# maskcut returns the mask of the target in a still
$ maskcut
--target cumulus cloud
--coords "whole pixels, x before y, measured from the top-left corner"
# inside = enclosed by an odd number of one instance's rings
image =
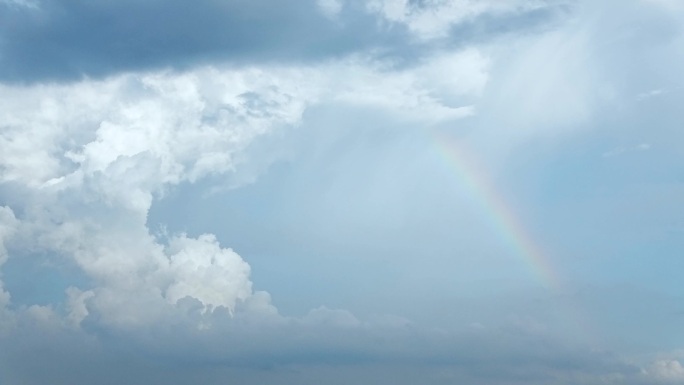
[[[0,270],[8,258],[7,249],[5,245],[5,240],[11,237],[16,230],[17,224],[16,218],[12,210],[8,207],[4,206],[0,206]],[[1,273],[0,276],[0,325],[1,327],[2,316],[5,310],[5,307],[10,303],[10,294],[4,290]]]
[[[484,329],[471,334],[417,328],[401,317],[379,317],[367,321],[345,310],[319,307],[298,318],[279,314],[268,293],[254,290],[249,265],[234,251],[219,244],[215,236],[156,233],[148,227],[147,216],[153,201],[175,186],[218,175],[228,178],[240,167],[241,156],[251,144],[283,128],[298,125],[309,105],[331,103],[375,108],[422,125],[455,120],[474,112],[469,102],[481,94],[489,79],[489,58],[475,49],[430,57],[411,69],[356,59],[321,66],[227,69],[204,67],[192,71],[137,73],[60,85],[2,86],[4,130],[0,135],[2,197],[10,204],[2,212],[3,238],[11,239],[10,258],[20,258],[37,251],[76,265],[87,279],[66,289],[62,303],[18,305],[7,314],[17,320],[5,336],[4,362],[13,363],[21,356],[20,346],[38,349],[42,340],[27,337],[37,333],[72,349],[72,356],[59,358],[46,354],[29,370],[12,370],[9,380],[29,382],[43,381],[30,373],[51,373],[63,383],[74,382],[74,377],[42,363],[62,360],[67,367],[75,367],[71,359],[87,356],[96,361],[96,367],[108,367],[114,355],[168,356],[187,365],[195,361],[219,362],[218,367],[274,365],[289,367],[317,362],[344,365],[360,362],[419,362],[423,365],[441,365],[450,378],[476,379],[483,364],[496,369],[494,378],[526,378],[505,361],[512,351],[524,352],[528,370],[553,351],[543,342],[547,337],[534,331]],[[550,359],[533,371],[536,375],[561,379],[575,376]],[[554,360],[578,360],[578,354],[558,348]],[[535,340],[534,349],[523,348]]]
[[[654,362],[646,369],[644,374],[651,379],[659,383],[676,384],[684,383],[684,366],[677,360],[659,360]]]
[[[316,3],[324,15],[329,18],[334,18],[341,12],[344,3],[340,0],[317,0]]]
[[[252,292],[249,277],[250,270],[248,264],[242,260],[240,256],[231,250],[221,248],[213,235],[205,234],[195,239],[182,235],[171,239],[169,243],[169,253],[170,268],[175,279],[166,290],[165,298],[175,304],[181,299],[188,297],[198,299],[208,310],[221,306],[233,311],[237,301],[244,301]]]
[[[189,299],[199,302],[205,314],[222,307],[233,313],[240,303],[252,303],[241,309],[270,308],[269,296],[253,296],[249,265],[234,251],[221,247],[212,234],[198,236],[154,234],[145,223],[152,202],[174,186],[220,175],[228,179],[241,167],[242,155],[252,143],[285,127],[297,125],[308,105],[329,102],[371,106],[417,121],[436,122],[461,118],[472,113],[472,107],[455,104],[478,94],[487,82],[487,60],[475,50],[455,54],[439,55],[412,69],[396,69],[357,58],[338,63],[307,67],[279,66],[232,69],[205,67],[180,73],[168,71],[121,75],[101,80],[88,80],[66,85],[2,86],[3,107],[0,112],[5,128],[0,135],[1,166],[0,181],[10,206],[23,212],[12,226],[18,229],[16,250],[33,250],[53,254],[76,265],[93,285],[68,288],[64,317],[74,324],[95,317],[111,327],[133,328],[157,322]]]
[[[163,194],[166,186],[228,172],[236,167],[236,155],[258,136],[266,134],[279,126],[295,124],[311,96],[294,73],[277,78],[259,71],[226,72],[208,69],[186,74],[159,73],[146,75],[128,75],[98,82],[82,82],[74,85],[25,88],[3,88],[5,102],[2,114],[6,127],[0,137],[3,156],[0,178],[6,187],[5,196],[24,212],[18,220],[18,238],[35,245],[25,249],[39,248],[72,261],[96,284],[91,288],[73,288],[69,290],[69,320],[83,320],[91,310],[96,310],[106,323],[129,326],[156,321],[165,311],[164,303],[174,304],[186,297],[196,298],[207,311],[222,306],[233,310],[237,301],[243,301],[252,294],[248,265],[233,251],[221,248],[211,234],[193,238],[182,235],[159,240],[146,227],[146,217],[154,196]],[[12,219],[11,210],[5,209],[2,216],[5,223]]]

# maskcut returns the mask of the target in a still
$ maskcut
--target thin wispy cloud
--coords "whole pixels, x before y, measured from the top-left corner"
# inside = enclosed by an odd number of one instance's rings
[[[651,145],[648,143],[641,143],[637,145],[630,147],[624,147],[620,146],[605,152],[601,155],[605,158],[608,158],[617,156],[632,152],[642,152],[651,150]]]
[[[663,89],[655,89],[650,91],[641,93],[637,95],[637,100],[642,101],[640,100],[645,100],[663,95],[663,94],[667,92]]]

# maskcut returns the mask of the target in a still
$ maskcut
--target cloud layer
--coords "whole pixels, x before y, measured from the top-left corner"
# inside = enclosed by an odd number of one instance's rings
[[[57,1],[0,1],[0,33],[3,54],[0,58],[0,78],[5,81],[72,80],[83,76],[98,77],[124,71],[168,67],[185,69],[219,60],[239,64],[277,62],[301,63],[342,57],[359,52],[373,53],[413,60],[411,52],[429,49],[437,37],[445,37],[454,26],[464,26],[466,33],[483,38],[500,35],[500,25],[513,25],[517,28],[531,28],[548,20],[561,8],[557,2],[519,1],[506,5],[496,1],[478,2],[437,2],[421,6],[404,1],[300,1],[287,7],[279,7],[265,0],[251,2],[204,0],[191,4],[182,0],[166,1]],[[475,29],[472,22],[494,16],[494,20],[485,20]]]

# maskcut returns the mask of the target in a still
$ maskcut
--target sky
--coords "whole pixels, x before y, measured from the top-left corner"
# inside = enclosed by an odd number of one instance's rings
[[[241,0],[0,0],[0,385],[274,384],[671,385],[684,384],[684,101],[684,3],[678,0]]]

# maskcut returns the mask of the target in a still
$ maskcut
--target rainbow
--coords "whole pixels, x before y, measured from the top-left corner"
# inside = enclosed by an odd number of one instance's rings
[[[443,135],[433,133],[439,156],[449,165],[450,170],[455,171],[460,183],[474,204],[478,205],[480,212],[484,213],[504,244],[514,250],[533,271],[546,287],[559,290],[562,282],[541,247],[537,244],[502,196],[488,178],[486,171],[481,168],[480,164],[470,152],[456,140]]]
[[[545,288],[551,290],[553,297],[561,300],[556,310],[557,322],[566,325],[567,331],[589,343],[594,344],[600,340],[591,323],[586,315],[582,305],[574,301],[573,296],[568,296],[567,287],[548,259],[547,255],[525,228],[502,194],[498,192],[495,185],[489,180],[487,171],[482,168],[481,163],[456,139],[443,135],[432,133],[432,140],[435,144],[440,161],[448,166],[450,174],[455,172],[459,184],[476,206],[479,212],[483,212],[503,243],[515,252],[531,270]]]

